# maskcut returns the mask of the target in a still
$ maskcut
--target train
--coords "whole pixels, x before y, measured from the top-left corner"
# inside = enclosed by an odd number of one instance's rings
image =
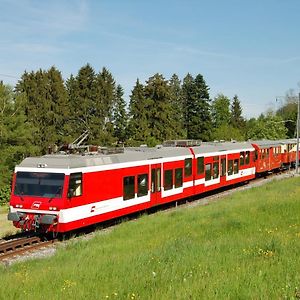
[[[65,152],[25,158],[15,169],[12,180],[12,188],[9,206],[8,220],[12,221],[14,226],[24,231],[36,231],[46,233],[61,234],[137,212],[146,210],[155,206],[161,205],[240,183],[248,182],[258,176],[295,165],[297,144],[296,139],[270,140],[239,142],[226,142],[222,141],[208,142],[202,142],[190,140],[172,140],[153,148],[145,146],[110,149],[97,148],[79,153],[69,153]]]

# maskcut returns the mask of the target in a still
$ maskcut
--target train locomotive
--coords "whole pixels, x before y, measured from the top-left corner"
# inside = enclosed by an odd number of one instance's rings
[[[13,177],[8,220],[12,221],[15,227],[20,228],[25,231],[34,231],[58,233],[63,233],[147,209],[155,206],[193,196],[234,184],[248,181],[254,179],[257,175],[282,168],[295,162],[296,141],[292,139],[277,141],[230,142],[194,143],[190,141],[169,141],[166,145],[153,148],[144,147],[124,148],[120,151],[96,151],[78,154],[59,153],[36,157],[25,158],[15,169]]]

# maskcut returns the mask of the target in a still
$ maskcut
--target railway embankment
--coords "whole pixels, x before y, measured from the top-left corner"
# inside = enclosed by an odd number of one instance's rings
[[[96,232],[91,239],[77,239],[68,241],[66,245],[58,248],[54,256],[39,260],[25,261],[8,267],[0,266],[0,298],[7,299],[27,298],[40,299],[87,299],[226,299],[230,298],[257,299],[300,298],[300,262],[298,258],[300,245],[300,177],[295,177],[280,181],[276,180],[261,186],[225,195],[225,201],[214,201],[205,206],[183,207],[150,215],[146,215],[134,221],[121,223],[110,230]]]

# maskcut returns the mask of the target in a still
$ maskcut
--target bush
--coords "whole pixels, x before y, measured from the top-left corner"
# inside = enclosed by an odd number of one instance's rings
[[[9,185],[5,185],[5,186],[0,187],[0,205],[3,205],[8,203],[9,202],[10,194],[11,190]]]

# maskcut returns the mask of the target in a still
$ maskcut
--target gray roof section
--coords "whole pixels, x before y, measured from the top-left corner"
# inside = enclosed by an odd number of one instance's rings
[[[107,155],[103,154],[90,154],[83,155],[73,154],[59,154],[47,155],[39,157],[29,157],[24,159],[17,167],[36,167],[40,166],[44,169],[51,168],[68,169],[84,167],[106,165],[145,160],[149,160],[169,157],[186,156],[192,155],[189,148],[168,147],[166,148],[153,148],[142,147],[138,148],[126,148],[124,153],[110,154]]]
[[[194,153],[197,154],[203,154],[213,152],[220,152],[234,150],[238,150],[242,151],[247,149],[251,149],[255,150],[251,144],[250,142],[210,142],[208,143],[202,143],[201,146],[193,147]]]
[[[256,145],[260,147],[261,148],[277,147],[282,145],[280,141],[278,140],[261,140],[257,141],[251,141],[251,143]]]

